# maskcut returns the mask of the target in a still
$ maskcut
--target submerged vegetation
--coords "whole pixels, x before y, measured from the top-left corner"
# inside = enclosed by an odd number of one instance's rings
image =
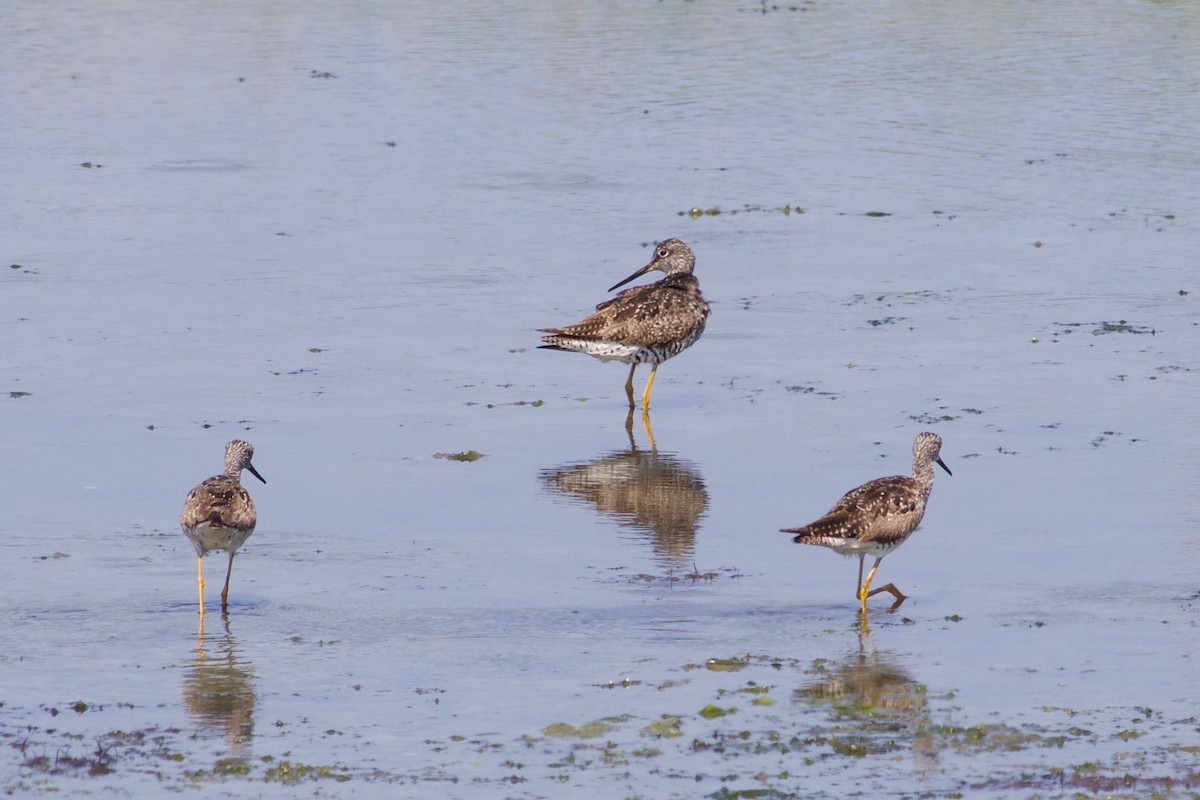
[[[485,454],[472,449],[453,453],[443,452],[435,453],[433,458],[462,462],[473,462],[483,458]]]
[[[1195,798],[1200,796],[1200,748],[1195,719],[1167,719],[1145,707],[1091,710],[1047,706],[1035,711],[1037,721],[962,720],[952,693],[933,692],[867,642],[843,659],[802,661],[759,655],[714,658],[678,667],[679,677],[658,681],[632,679],[593,686],[612,713],[595,719],[550,721],[535,733],[458,735],[424,741],[425,754],[385,763],[377,751],[356,763],[309,763],[290,751],[268,754],[280,741],[226,746],[184,730],[154,726],[92,734],[81,732],[107,708],[82,700],[62,704],[74,714],[53,714],[54,705],[25,714],[8,707],[0,725],[0,741],[14,759],[1,788],[10,797],[99,790],[110,781],[179,790],[219,784],[223,793],[261,793],[267,784],[319,789],[325,783],[454,784],[458,794],[477,786],[477,796],[545,796],[564,783],[606,792],[638,787],[628,796],[755,797],[843,797],[838,787],[849,781],[901,797],[950,797]],[[53,726],[29,725],[28,718],[49,713]],[[896,795],[897,779],[910,788]]]

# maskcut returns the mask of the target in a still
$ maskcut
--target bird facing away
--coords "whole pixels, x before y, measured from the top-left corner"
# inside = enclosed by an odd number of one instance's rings
[[[632,365],[624,388],[631,408],[635,407],[632,378],[638,364],[651,363],[651,371],[642,396],[642,408],[647,411],[657,366],[693,345],[702,334],[710,314],[710,307],[701,294],[699,283],[693,273],[695,258],[689,247],[679,239],[667,239],[656,246],[652,260],[645,266],[608,289],[613,291],[647,272],[658,270],[665,273],[665,277],[655,283],[630,288],[599,304],[595,312],[580,322],[559,328],[538,329],[544,333],[542,349],[582,352],[604,361],[620,361]]]
[[[230,576],[235,553],[253,533],[256,523],[256,510],[250,494],[239,482],[244,468],[265,484],[265,480],[251,463],[254,451],[250,443],[240,440],[232,440],[226,446],[224,474],[208,478],[191,490],[186,499],[181,516],[181,528],[195,548],[198,557],[197,570],[200,616],[204,615],[204,583],[202,570],[203,556],[214,550],[226,550],[229,555],[227,571],[221,597],[222,613],[226,612]]]
[[[948,474],[952,474],[940,457],[941,437],[931,431],[917,434],[913,447],[913,475],[884,477],[870,481],[846,493],[829,512],[814,522],[802,527],[782,530],[795,535],[793,542],[825,546],[843,555],[860,557],[856,594],[865,615],[867,598],[887,590],[896,598],[895,608],[906,598],[893,583],[870,591],[870,585],[883,557],[902,544],[918,526],[923,516],[934,478],[933,463],[940,465]],[[863,560],[869,554],[877,559],[863,582]]]

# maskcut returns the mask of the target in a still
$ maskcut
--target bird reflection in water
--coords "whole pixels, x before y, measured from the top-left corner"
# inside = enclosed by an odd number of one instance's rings
[[[206,638],[203,623],[200,628],[192,664],[185,670],[183,681],[183,702],[190,718],[202,729],[219,733],[225,738],[235,758],[246,758],[253,733],[253,714],[256,700],[255,691],[255,677],[252,665],[240,655],[237,641],[231,633],[229,617],[223,617],[223,630],[217,635]]]
[[[895,654],[877,650],[866,614],[860,614],[857,623],[857,645],[838,660],[817,659],[808,671],[813,679],[795,691],[794,700],[827,709],[837,731],[835,751],[842,755],[862,757],[894,751],[906,741],[910,744],[916,769],[920,772],[933,768],[937,759],[937,752],[930,734],[931,718],[927,688],[900,665]]]
[[[666,568],[669,574],[695,571],[693,560],[695,538],[700,520],[707,511],[709,497],[698,468],[688,461],[657,451],[648,414],[643,413],[642,421],[650,446],[649,450],[638,449],[633,432],[633,410],[625,420],[630,450],[616,452],[585,462],[542,471],[539,476],[547,490],[592,507],[624,527],[638,531],[649,538],[657,563]]]

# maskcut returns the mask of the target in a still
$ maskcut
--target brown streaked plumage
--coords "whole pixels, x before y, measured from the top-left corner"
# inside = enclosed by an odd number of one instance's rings
[[[923,516],[934,478],[933,464],[937,463],[950,475],[950,470],[940,458],[941,439],[936,433],[922,432],[915,438],[913,448],[913,475],[885,477],[870,481],[846,493],[827,514],[807,526],[781,530],[795,535],[793,542],[828,547],[843,555],[858,555],[859,563],[856,596],[865,614],[867,598],[886,590],[895,597],[897,607],[906,597],[891,583],[871,591],[870,585],[883,557],[903,543],[918,526]],[[867,554],[877,558],[863,582],[863,562]]]
[[[643,410],[648,409],[651,390],[658,365],[690,347],[702,334],[710,314],[709,306],[702,296],[698,281],[693,274],[695,259],[689,247],[679,239],[669,239],[659,244],[650,263],[608,289],[611,291],[650,271],[662,270],[667,276],[655,283],[627,289],[597,306],[595,312],[579,323],[558,328],[538,329],[550,335],[542,337],[542,349],[582,352],[604,361],[614,360],[629,363],[631,367],[625,388],[630,407],[634,407],[633,378],[637,364],[650,363],[652,369],[642,396]]]
[[[204,615],[204,583],[202,571],[203,556],[214,550],[226,550],[229,555],[227,571],[221,597],[223,613],[227,611],[228,588],[234,555],[254,531],[256,524],[256,510],[250,494],[239,482],[244,468],[265,484],[265,480],[252,465],[253,448],[247,441],[233,440],[227,444],[225,458],[225,473],[208,478],[189,492],[181,514],[181,528],[197,552],[197,571],[200,615]]]

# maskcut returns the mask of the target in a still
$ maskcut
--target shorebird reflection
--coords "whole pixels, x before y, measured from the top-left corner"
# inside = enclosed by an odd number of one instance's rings
[[[235,754],[245,754],[252,739],[254,725],[253,714],[256,702],[255,685],[256,681],[253,666],[240,655],[237,641],[232,634],[228,617],[223,617],[223,631],[214,636],[205,639],[203,623],[197,636],[197,641],[192,663],[185,669],[182,687],[184,704],[190,718],[200,728],[221,734]]]
[[[914,762],[919,772],[933,767],[937,754],[928,737],[920,734],[932,725],[927,688],[899,664],[899,658],[893,653],[877,650],[866,614],[860,614],[856,623],[857,644],[841,658],[832,660],[816,659],[808,671],[813,679],[794,691],[795,701],[827,709],[831,720],[837,726],[854,755],[866,755],[894,749],[898,741],[910,740]]]
[[[709,496],[697,466],[685,460],[656,451],[647,415],[643,415],[643,421],[651,446],[651,450],[639,450],[632,435],[632,410],[627,420],[630,450],[610,453],[589,461],[541,471],[540,478],[547,490],[594,508],[620,525],[640,532],[649,539],[657,562],[671,571],[692,570],[695,538],[700,520],[707,511]]]

